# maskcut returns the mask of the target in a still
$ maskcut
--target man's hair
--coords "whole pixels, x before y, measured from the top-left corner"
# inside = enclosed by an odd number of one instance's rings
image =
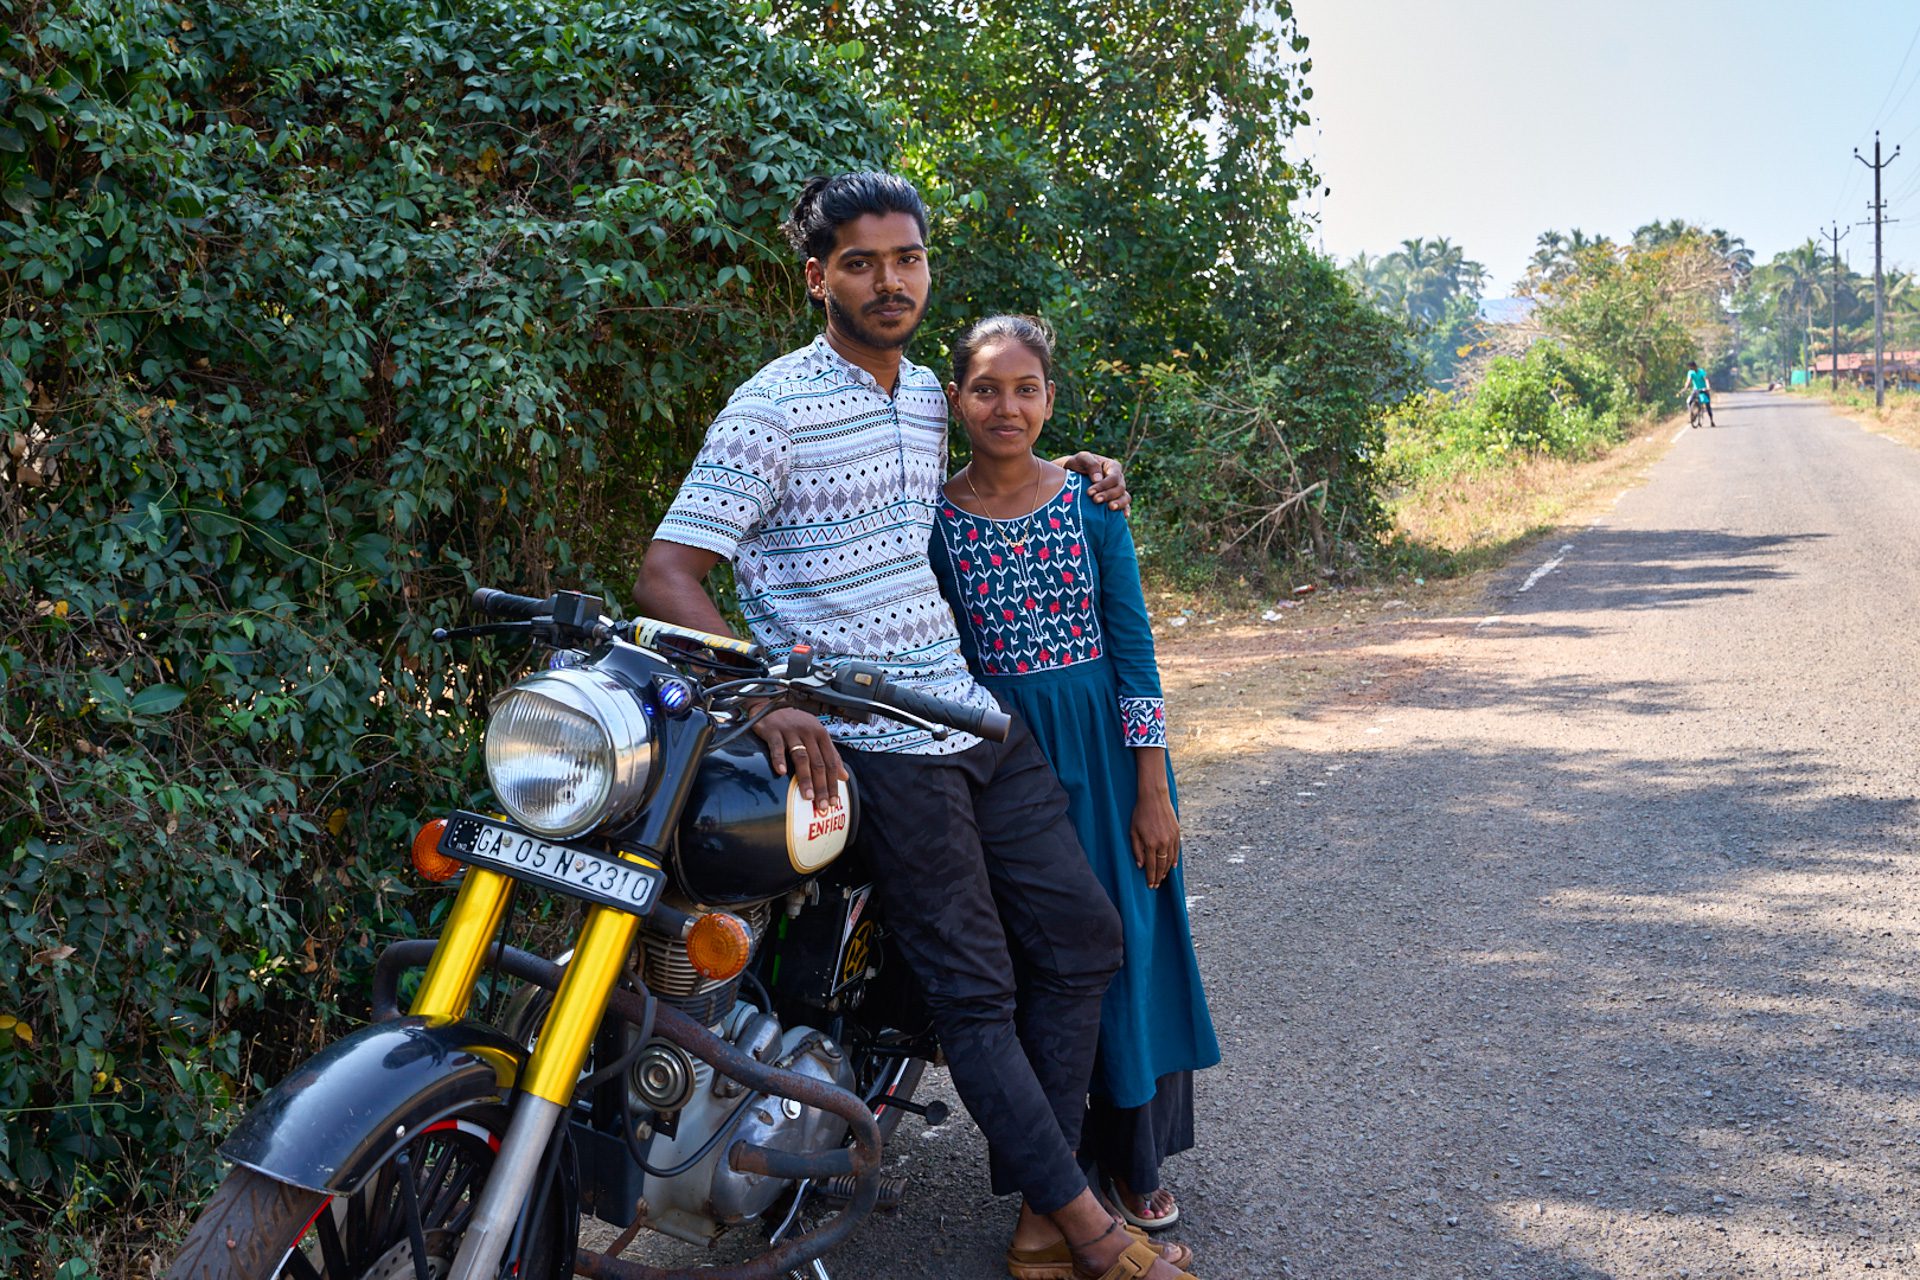
[[[1690,371],[1698,368],[1697,362],[1690,360],[1688,367]]]
[[[1010,341],[1023,345],[1039,359],[1045,379],[1051,380],[1055,338],[1050,326],[1037,316],[1002,314],[983,319],[968,327],[954,342],[952,348],[953,383],[964,388],[970,366],[982,348],[995,342]]]
[[[782,230],[799,257],[825,260],[833,249],[839,227],[866,214],[906,213],[914,216],[923,241],[927,235],[928,219],[923,199],[911,183],[895,175],[869,171],[810,178],[805,184]]]

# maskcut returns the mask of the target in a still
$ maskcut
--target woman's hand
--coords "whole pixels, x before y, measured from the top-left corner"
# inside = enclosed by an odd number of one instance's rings
[[[1130,833],[1136,865],[1144,872],[1149,888],[1157,889],[1178,862],[1180,850],[1180,828],[1166,779],[1165,750],[1157,748],[1132,748],[1138,760],[1140,780]]]
[[[754,725],[754,733],[767,743],[772,769],[776,776],[794,773],[802,797],[814,803],[816,812],[825,812],[830,798],[836,793],[838,782],[848,779],[849,775],[830,736],[818,717],[788,706],[770,713]]]

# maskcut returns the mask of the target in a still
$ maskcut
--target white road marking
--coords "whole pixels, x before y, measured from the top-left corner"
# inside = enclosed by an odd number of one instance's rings
[[[1681,427],[1670,443],[1677,443],[1677,441],[1687,435],[1690,430],[1694,429],[1690,425]]]
[[[1565,544],[1559,548],[1558,553],[1551,559],[1536,569],[1519,589],[1519,593],[1524,593],[1532,588],[1544,577],[1560,565],[1565,557],[1573,548],[1573,544]]]
[[[1503,620],[1503,615],[1491,615],[1482,619],[1476,624],[1474,629],[1477,630],[1499,623]]]

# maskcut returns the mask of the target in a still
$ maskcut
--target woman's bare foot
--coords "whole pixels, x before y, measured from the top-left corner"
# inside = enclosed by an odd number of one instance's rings
[[[1154,1230],[1161,1220],[1167,1220],[1164,1225],[1171,1225],[1178,1217],[1178,1204],[1172,1192],[1163,1186],[1147,1193],[1136,1193],[1122,1180],[1115,1178],[1112,1183],[1114,1195],[1134,1218],[1139,1219],[1148,1230]]]

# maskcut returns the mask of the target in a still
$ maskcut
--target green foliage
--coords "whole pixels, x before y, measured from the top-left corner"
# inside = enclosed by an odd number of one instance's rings
[[[873,97],[897,100],[905,126],[899,169],[920,184],[934,209],[935,306],[915,354],[923,364],[939,360],[937,340],[987,313],[1014,311],[1045,315],[1061,334],[1061,402],[1050,447],[1089,446],[1124,454],[1152,413],[1153,365],[1185,359],[1202,371],[1230,357],[1237,343],[1220,305],[1237,274],[1287,251],[1294,232],[1288,216],[1294,195],[1310,180],[1282,152],[1294,129],[1307,122],[1309,61],[1286,0],[1113,0],[994,0],[974,6],[946,0],[834,0],[791,8],[788,29],[806,38],[859,39],[866,51],[856,72]]]
[[[1381,498],[1385,415],[1418,387],[1419,369],[1406,351],[1399,324],[1367,303],[1335,264],[1304,251],[1297,251],[1239,279],[1224,311],[1232,332],[1243,336],[1233,361],[1202,378],[1187,368],[1160,366],[1154,433],[1138,456],[1140,485],[1162,495],[1164,506],[1144,519],[1143,539],[1174,561],[1190,564],[1236,551],[1242,559],[1343,567],[1377,548],[1388,524]]]
[[[1677,401],[1686,364],[1691,358],[1710,368],[1728,366],[1733,352],[1726,305],[1741,282],[1741,250],[1723,232],[1705,233],[1688,227],[1682,233],[1643,236],[1644,242],[1622,247],[1603,240],[1569,252],[1532,281],[1541,324],[1551,333],[1618,370],[1640,404],[1667,406]]]
[[[800,45],[771,36],[724,0],[638,5],[567,0],[533,11],[513,0],[222,3],[58,0],[13,11],[0,76],[0,436],[12,441],[0,504],[0,1267],[51,1270],[101,1232],[149,1230],[160,1205],[190,1199],[211,1173],[210,1129],[355,1012],[368,957],[385,936],[421,932],[441,898],[417,895],[392,870],[419,816],[472,797],[471,714],[502,671],[454,658],[426,638],[473,585],[615,581],[720,396],[757,361],[791,343],[809,321],[775,225],[805,173],[885,162],[887,127]]]
[[[1455,400],[1436,392],[1410,400],[1392,415],[1388,429],[1390,470],[1402,480],[1415,480],[1504,463],[1526,455],[1589,456],[1620,440],[1624,424],[1634,407],[1630,390],[1603,360],[1549,341],[1535,344],[1521,357],[1499,356],[1491,360],[1471,394]]]

